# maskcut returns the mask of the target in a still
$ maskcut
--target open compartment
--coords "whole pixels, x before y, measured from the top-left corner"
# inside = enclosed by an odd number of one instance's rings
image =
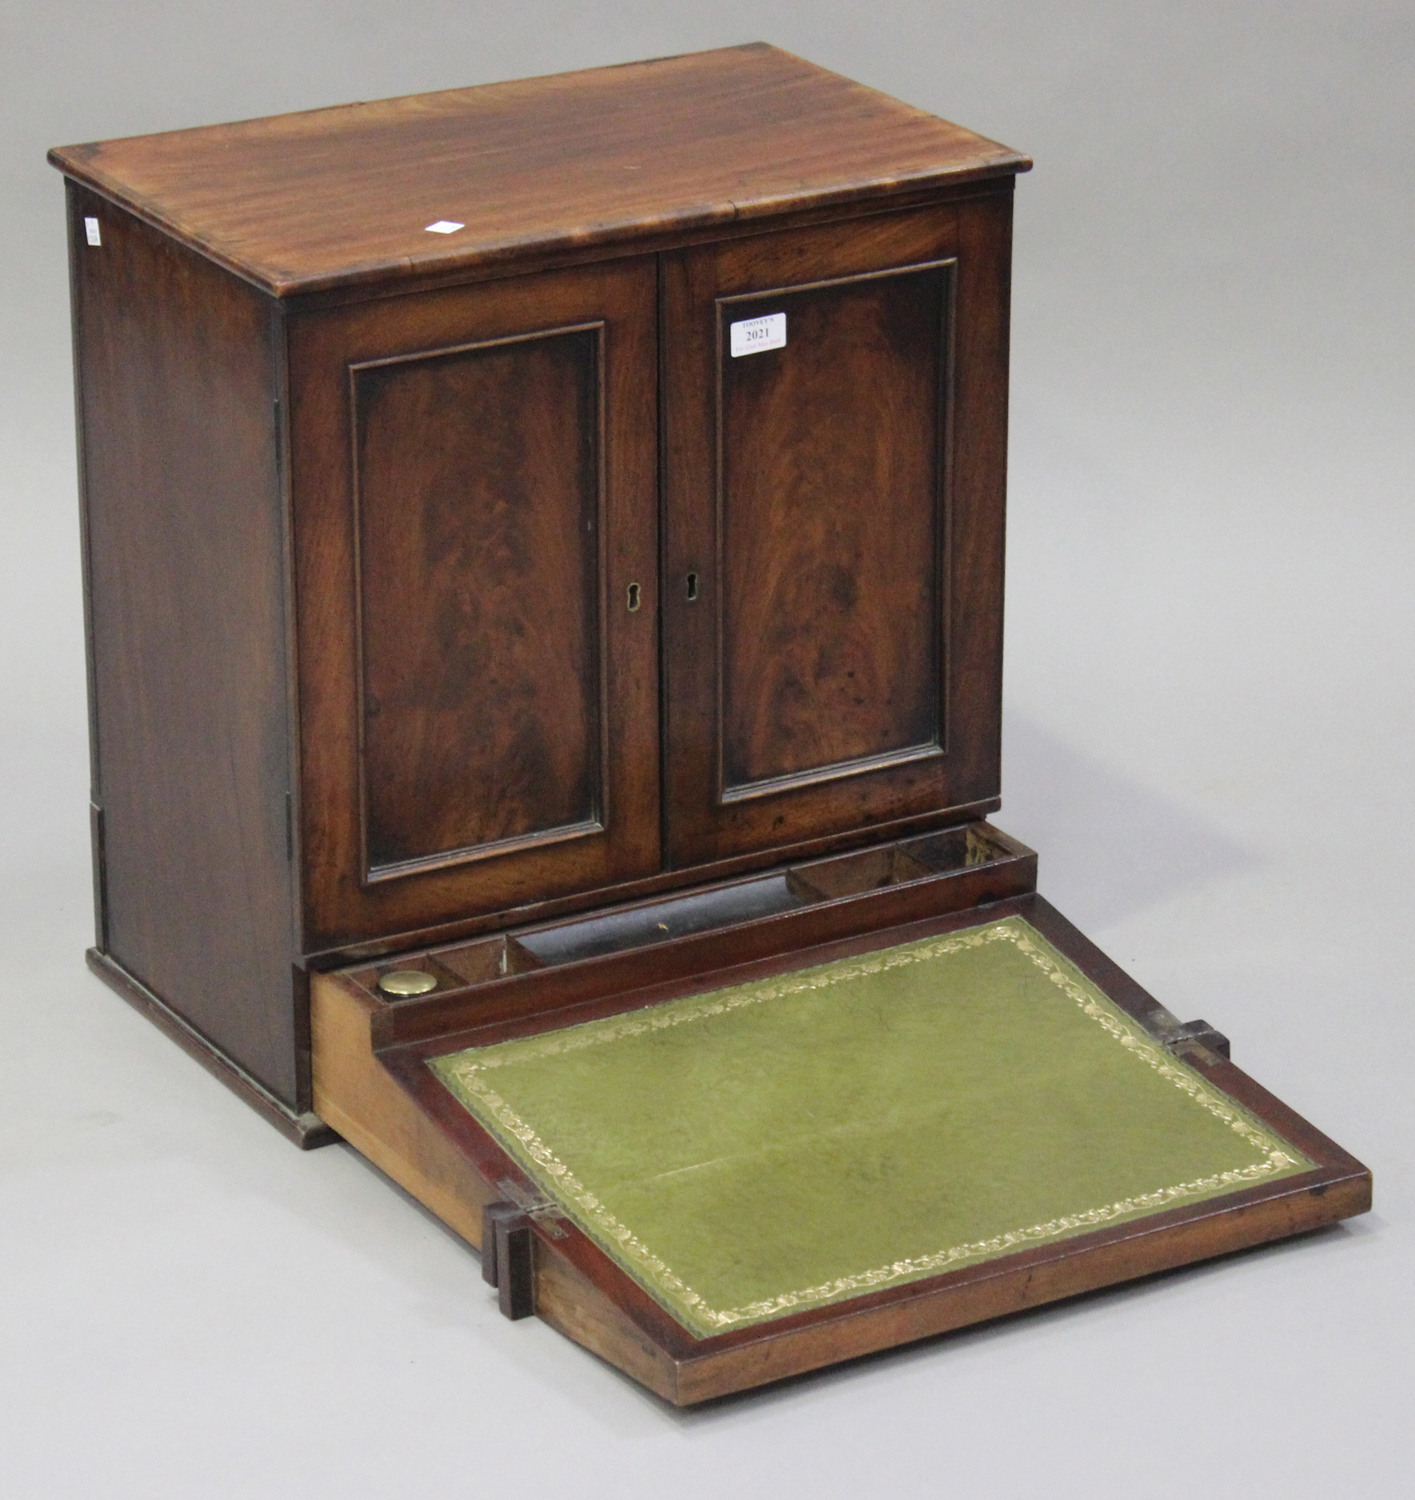
[[[961,909],[1034,889],[1036,854],[999,830],[981,821],[764,873],[456,943],[394,955],[339,971],[381,1006],[397,1006],[398,1015],[380,1022],[387,1037],[455,1027],[461,1015],[476,1016],[529,981],[543,989],[589,993],[584,985],[631,990],[651,978],[717,967],[734,955],[745,960],[776,950],[789,951],[837,936],[854,924],[863,929]],[[407,984],[423,974],[431,983]]]
[[[346,971],[353,982],[385,1002],[395,1002],[463,989],[540,968],[544,962],[514,939],[500,934],[493,937],[440,950],[399,956],[374,965],[365,965]],[[433,981],[424,988],[397,983],[400,979],[421,974]]]
[[[556,965],[661,943],[674,938],[705,932],[797,909],[819,895],[799,891],[789,875],[775,874],[717,888],[552,925],[524,933],[519,944],[541,964]]]
[[[971,824],[881,847],[817,861],[791,870],[792,887],[803,899],[832,899],[908,882],[955,873],[995,863],[1013,856],[1018,846],[982,824]]]

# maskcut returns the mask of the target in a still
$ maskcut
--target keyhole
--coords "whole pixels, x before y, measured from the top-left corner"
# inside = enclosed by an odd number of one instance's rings
[[[627,607],[629,612],[638,612],[641,602],[641,589],[639,583],[632,583],[628,586],[627,595]]]
[[[687,597],[690,602],[698,599],[698,574],[694,572],[690,572],[687,576]]]

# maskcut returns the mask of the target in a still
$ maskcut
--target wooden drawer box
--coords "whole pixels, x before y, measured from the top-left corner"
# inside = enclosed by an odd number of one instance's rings
[[[537,1315],[671,1401],[685,1405],[1148,1272],[1260,1243],[1363,1211],[1371,1198],[1368,1172],[1228,1062],[1226,1041],[1203,1023],[1184,1026],[1107,960],[1033,891],[1035,856],[985,824],[810,863],[706,891],[316,976],[311,990],[316,1110],[351,1142],[480,1251],[508,1316]],[[972,954],[1000,935],[1050,971],[1037,985],[1051,1011],[958,1043],[958,1020],[942,1027],[926,1088],[943,1113],[910,1123],[925,1160],[905,1179],[893,1113],[909,1085],[885,1048],[840,1072],[840,1036],[824,1025],[786,1025],[793,1060],[777,1074],[770,1049],[751,1047],[745,1064],[768,1072],[737,1095],[709,1067],[720,1033],[653,1060],[651,1075],[602,1066],[614,1046],[589,1046],[608,1024],[635,1034],[702,1020],[673,1010],[697,1007],[717,1029],[738,1002],[767,1007],[845,968],[842,1003],[850,986],[930,946]],[[575,1187],[606,1129],[623,1128],[637,1152],[670,1121],[635,1098],[646,1087],[676,1115],[700,1111],[748,1117],[733,1145],[749,1164],[701,1199],[670,1204],[683,1246],[719,1237],[773,1290],[748,1317],[710,1305],[675,1259],[623,1253],[623,1244],[664,1246],[630,1219],[606,1234],[605,1200],[625,1185]],[[526,1112],[508,1137],[492,1114],[475,1114],[435,1070],[448,1057],[480,1057],[525,1044],[558,1046],[581,1074],[551,1088],[590,1090],[595,1106],[546,1125]],[[943,1183],[946,1197],[965,1195],[972,1121],[950,1120],[949,1095],[961,1095],[1000,1130],[1020,1112],[1039,1118],[1040,1134],[1010,1138],[991,1152],[1023,1185],[1001,1203],[968,1203],[916,1224],[918,1205]],[[657,1183],[722,1167],[721,1145],[693,1136],[668,1142],[627,1196],[651,1223]],[[1065,1090],[1057,1106],[1035,1064],[1098,1085],[1084,1046],[1098,1042],[1120,1054],[1122,1091],[1084,1108]],[[1174,1149],[1188,1113],[1209,1130],[1207,1174],[1150,1156],[1158,1114]],[[907,996],[892,1017],[870,997],[867,1030],[845,1032],[851,1053],[906,1021]],[[776,1166],[767,1201],[800,1216],[786,1228],[753,1214],[755,1176]],[[773,1282],[801,1261],[803,1239],[821,1264],[852,1275]],[[929,1009],[948,1010],[959,1002],[945,970],[934,976]],[[848,1260],[862,1218],[885,1251]],[[1110,1152],[1108,1194],[1084,1199],[1096,1161]],[[826,1157],[825,1187],[796,1164],[799,1156]],[[945,1231],[951,1223],[984,1225],[959,1246]],[[407,999],[391,994],[412,977],[428,987]],[[1020,1215],[1002,1234],[988,1234],[999,1212]],[[842,1165],[828,1162],[842,1135],[851,1140]],[[932,1252],[909,1258],[910,1234]],[[986,997],[999,1018],[1007,997]]]

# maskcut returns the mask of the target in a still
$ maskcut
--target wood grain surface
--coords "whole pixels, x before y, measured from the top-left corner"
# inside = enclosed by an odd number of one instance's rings
[[[299,1054],[288,837],[289,791],[284,532],[277,438],[273,303],[209,262],[83,188],[70,186],[70,221],[95,754],[94,802],[101,816],[99,949],[296,1114],[309,1107]],[[83,218],[97,218],[102,242],[88,244]]]
[[[722,795],[743,795],[763,783],[901,751],[942,750],[941,634],[943,460],[952,264],[862,275],[800,288],[719,299],[719,341],[722,581]],[[736,357],[729,354],[731,324],[773,314],[786,318],[786,346]]]
[[[311,1029],[315,1108],[321,1119],[476,1248],[480,1246],[482,1208],[496,1193],[375,1061],[369,1039],[370,1014],[377,1005],[357,990],[324,974],[311,979]]]
[[[52,163],[276,296],[405,279],[439,269],[468,271],[551,249],[608,249],[651,233],[719,225],[1023,171],[1031,164],[1014,151],[763,43],[653,61],[54,149]],[[440,219],[464,226],[450,235],[427,232]]]
[[[353,369],[362,667],[362,772],[367,872],[491,844],[504,847],[578,825],[582,832],[601,829],[604,650],[598,539],[605,523],[601,477],[600,326],[591,326],[359,365]]]
[[[656,270],[653,258],[637,258],[288,316],[291,464],[302,754],[301,843],[306,950],[510,908],[659,871]]]
[[[665,801],[669,857],[677,867],[984,800],[998,792],[1010,196],[1002,194],[963,203],[752,237],[663,255]],[[733,358],[728,333],[738,315],[787,314],[786,347]]]

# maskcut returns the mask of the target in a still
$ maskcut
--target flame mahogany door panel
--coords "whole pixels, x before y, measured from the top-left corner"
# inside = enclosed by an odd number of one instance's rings
[[[943,207],[730,241],[665,256],[663,278],[665,783],[669,857],[675,866],[931,815],[997,795],[1010,197],[1001,194]],[[733,324],[756,321],[770,336],[735,354]]]
[[[362,304],[290,318],[292,495],[296,545],[306,925],[316,943],[378,936],[652,874],[659,868],[655,266],[646,258]]]

